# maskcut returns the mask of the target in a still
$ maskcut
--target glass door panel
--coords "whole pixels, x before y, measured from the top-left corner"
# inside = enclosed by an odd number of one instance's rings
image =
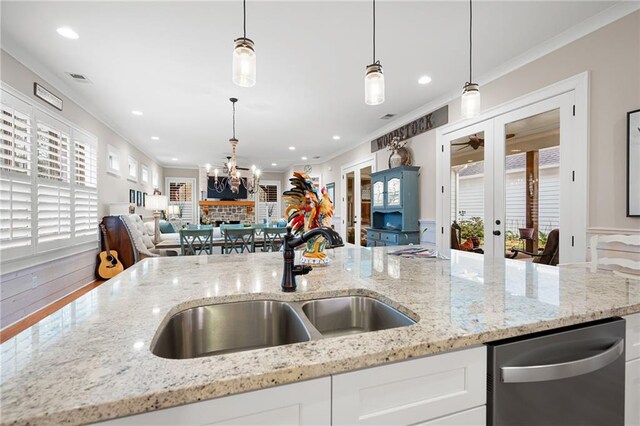
[[[485,131],[481,131],[452,140],[450,146],[450,193],[451,197],[450,226],[450,247],[455,250],[484,253],[485,239]]]
[[[507,256],[526,261],[533,261],[543,251],[548,241],[548,237],[552,230],[559,228],[560,208],[560,109],[555,109],[505,124],[504,179],[504,202],[505,210],[504,237],[504,249]]]
[[[400,187],[401,183],[399,178],[392,178],[387,181],[387,207],[397,206],[401,206],[400,197],[400,192],[401,188]]]
[[[366,228],[371,227],[371,200],[372,196],[371,187],[372,187],[371,180],[372,166],[367,166],[359,169],[360,205],[359,224],[360,246],[367,247],[367,235]]]
[[[347,208],[346,225],[346,234],[348,243],[355,244],[355,233],[356,211],[355,188],[354,190],[355,182],[355,171],[346,173],[346,195],[345,200]]]

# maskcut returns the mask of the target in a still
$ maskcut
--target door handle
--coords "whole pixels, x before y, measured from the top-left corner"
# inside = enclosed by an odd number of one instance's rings
[[[502,383],[518,383],[547,381],[573,377],[592,372],[603,368],[615,361],[624,352],[624,339],[619,339],[617,342],[602,352],[593,356],[573,361],[568,362],[544,365],[523,366],[511,367],[504,367],[500,368],[501,376]]]
[[[494,230],[493,233],[493,235],[498,236],[502,235],[501,234],[501,231],[499,230]]]

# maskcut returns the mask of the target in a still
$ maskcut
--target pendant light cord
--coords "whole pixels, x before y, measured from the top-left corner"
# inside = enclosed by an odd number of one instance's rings
[[[472,0],[470,0],[469,3],[469,46],[470,50],[469,59],[469,83],[473,83],[472,76]]]
[[[376,62],[376,56],[375,52],[376,44],[376,17],[375,0],[373,0],[373,59],[372,63],[375,64]]]
[[[243,38],[246,39],[246,0],[243,0]]]

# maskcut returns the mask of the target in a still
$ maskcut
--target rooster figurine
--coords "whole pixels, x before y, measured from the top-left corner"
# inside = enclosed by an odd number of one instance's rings
[[[334,211],[333,204],[324,188],[319,192],[307,174],[295,171],[293,176],[290,180],[292,188],[284,193],[286,208],[285,214],[293,233],[298,235],[318,227],[331,227],[331,219]],[[307,244],[301,260],[302,264],[323,265],[328,264],[330,260],[323,251],[327,243],[323,237],[319,236],[310,240]]]

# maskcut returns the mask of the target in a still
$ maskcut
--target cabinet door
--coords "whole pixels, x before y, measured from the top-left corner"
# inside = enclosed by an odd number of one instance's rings
[[[331,415],[331,377],[317,379],[219,398],[107,421],[100,425],[152,425],[156,426],[169,425],[303,425],[330,425]]]
[[[332,393],[333,397],[332,414],[333,425],[377,425],[381,424],[412,425],[484,405],[486,401],[486,347],[475,348],[446,353],[337,375],[333,376]]]
[[[625,394],[625,426],[639,426],[640,424],[640,359],[636,359],[626,363]]]
[[[388,176],[386,183],[386,207],[402,207],[402,200],[401,191],[402,181],[401,176],[396,175],[394,176]]]
[[[385,199],[384,194],[385,191],[384,186],[385,182],[384,181],[384,177],[378,177],[373,180],[372,185],[372,206],[375,208],[384,208],[384,203]]]

